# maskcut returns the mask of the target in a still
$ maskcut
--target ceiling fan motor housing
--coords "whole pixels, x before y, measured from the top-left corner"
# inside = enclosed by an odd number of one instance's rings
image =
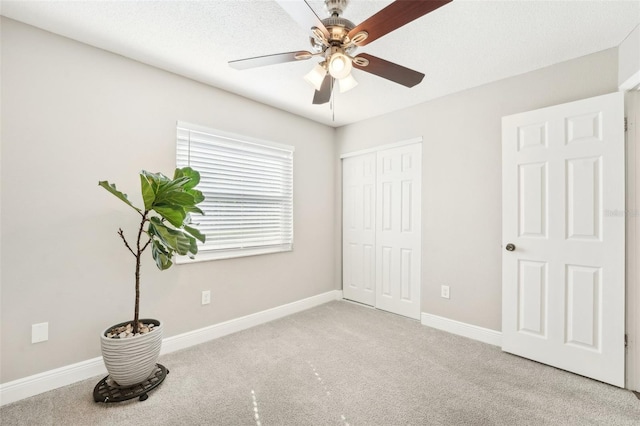
[[[310,38],[312,49],[317,52],[320,52],[331,46],[345,46],[349,43],[348,35],[351,30],[355,27],[354,23],[347,19],[336,16],[333,16],[322,20],[323,25],[325,26],[329,34],[328,40],[326,39],[318,33]],[[348,50],[353,50],[356,46],[349,46]]]
[[[344,18],[338,17],[331,17],[322,20],[322,22],[325,26],[329,32],[329,40],[328,40],[330,44],[342,44],[348,40],[345,40],[350,30],[356,27],[354,23]]]
[[[325,6],[330,16],[337,16],[341,15],[346,8],[348,4],[348,0],[325,0]]]

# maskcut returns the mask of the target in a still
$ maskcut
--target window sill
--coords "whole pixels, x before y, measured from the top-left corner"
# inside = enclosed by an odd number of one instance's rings
[[[174,260],[176,265],[217,260],[229,259],[236,258],[269,254],[283,252],[289,252],[293,250],[292,247],[270,247],[268,248],[264,248],[232,251],[220,252],[215,252],[199,251],[193,260],[187,256],[176,256]]]

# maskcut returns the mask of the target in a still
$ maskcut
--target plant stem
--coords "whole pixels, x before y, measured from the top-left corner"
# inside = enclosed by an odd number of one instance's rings
[[[148,244],[141,248],[141,241],[142,235],[144,231],[144,225],[147,220],[147,215],[149,211],[145,210],[143,214],[138,233],[136,245],[137,250],[136,257],[135,282],[135,303],[133,327],[132,331],[134,334],[138,333],[139,313],[140,287],[140,278],[141,256],[142,253]]]
[[[133,252],[126,239],[124,236],[123,231],[120,227],[118,233],[119,237],[120,236],[124,243],[127,249],[135,256],[136,256],[136,253]]]

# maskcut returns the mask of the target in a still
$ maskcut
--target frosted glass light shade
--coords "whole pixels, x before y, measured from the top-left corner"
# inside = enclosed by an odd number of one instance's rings
[[[354,88],[358,84],[354,77],[350,74],[348,76],[339,80],[339,85],[340,93],[344,93]]]
[[[327,72],[325,68],[318,63],[309,73],[305,75],[304,79],[312,85],[316,89],[314,90],[320,91],[323,82]]]
[[[337,79],[341,79],[347,77],[350,73],[352,68],[352,64],[351,59],[342,53],[334,53],[330,58],[328,67],[330,75]]]

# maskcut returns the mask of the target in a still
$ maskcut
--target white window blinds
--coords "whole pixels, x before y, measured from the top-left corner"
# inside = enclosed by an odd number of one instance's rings
[[[189,166],[200,172],[201,180],[197,188],[203,192],[206,200],[198,206],[204,211],[205,216],[194,215],[194,222],[198,223],[197,228],[206,235],[206,242],[199,245],[199,252],[195,260],[207,260],[291,250],[293,241],[293,147],[263,142],[179,122],[177,129],[177,167]]]

